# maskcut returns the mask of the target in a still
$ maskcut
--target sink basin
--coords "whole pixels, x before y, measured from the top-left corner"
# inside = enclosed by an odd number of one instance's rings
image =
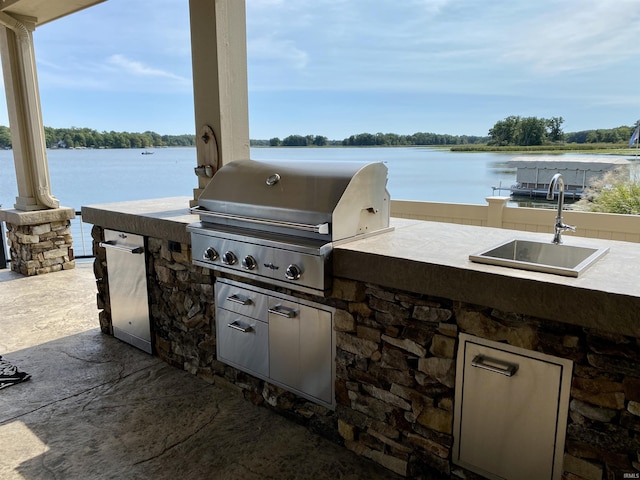
[[[576,277],[609,251],[609,248],[596,248],[567,245],[515,239],[506,242],[469,256],[470,261],[488,264],[555,274],[567,276]]]

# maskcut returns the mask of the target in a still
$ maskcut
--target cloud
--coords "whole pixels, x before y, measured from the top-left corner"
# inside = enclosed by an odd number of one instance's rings
[[[189,83],[190,79],[174,74],[168,71],[150,67],[145,65],[141,62],[129,59],[125,56],[121,54],[114,54],[107,59],[107,66],[111,66],[116,68],[122,73],[136,77],[149,77],[162,78],[175,81],[179,83]]]
[[[100,92],[138,92],[168,94],[188,92],[192,90],[189,24],[189,9],[187,0],[139,0],[132,2],[121,0],[111,0],[73,14],[40,27],[34,33],[34,39],[39,80],[41,90],[69,89],[94,90]]]
[[[256,4],[250,1],[247,5],[247,29],[251,87],[262,90],[303,89],[330,90],[407,90],[422,91],[436,85],[448,88],[467,81],[463,75],[478,66],[481,71],[483,59],[496,57],[487,53],[486,36],[479,32],[478,24],[489,7],[459,0],[407,0],[400,3],[390,0],[372,2],[360,0],[317,0],[312,3],[303,0],[283,2],[264,0]],[[267,8],[264,2],[271,2]]]
[[[264,63],[271,63],[275,61],[280,63],[279,67],[291,68],[300,70],[305,68],[309,61],[309,54],[298,47],[293,39],[278,38],[277,32],[258,37],[254,37],[247,41],[247,47],[248,55],[252,57],[256,62]]]
[[[528,21],[519,21],[511,31],[512,41],[508,44],[502,59],[527,66],[531,70],[539,74],[550,75],[579,70],[583,71],[599,68],[636,57],[640,54],[640,11],[636,0],[619,0],[615,2],[603,2],[599,0],[569,1]]]
[[[192,85],[191,79],[163,69],[155,68],[144,63],[130,58],[122,54],[114,54],[109,56],[102,62],[93,60],[81,62],[77,61],[59,63],[46,60],[38,60],[38,73],[41,90],[69,89],[92,90],[103,92],[111,91],[124,92],[136,92],[174,93],[191,91]]]
[[[640,59],[640,11],[635,0],[604,2],[600,0],[494,0],[487,2],[468,0],[379,0],[375,2],[360,0],[261,0],[247,3],[247,23],[250,91],[410,92],[438,94],[520,95],[529,98],[580,98],[585,102],[618,102],[609,98],[613,90],[633,91],[631,75],[621,76],[618,68],[633,69]]]

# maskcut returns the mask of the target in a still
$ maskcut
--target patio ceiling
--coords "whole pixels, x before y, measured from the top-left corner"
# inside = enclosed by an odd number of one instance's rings
[[[0,11],[14,15],[30,17],[35,20],[35,25],[38,26],[91,6],[101,3],[106,0],[4,0],[0,0]]]

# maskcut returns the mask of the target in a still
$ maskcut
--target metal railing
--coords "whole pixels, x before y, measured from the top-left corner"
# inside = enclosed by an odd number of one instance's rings
[[[8,262],[8,255],[6,241],[4,222],[0,222],[0,269],[4,269],[7,268]]]
[[[87,224],[82,221],[82,216],[81,211],[75,211],[76,218],[71,220],[71,231],[73,239],[74,249],[74,254],[75,258],[88,258],[93,257],[93,252],[91,230],[93,224]],[[81,254],[79,254],[79,250],[83,250]]]

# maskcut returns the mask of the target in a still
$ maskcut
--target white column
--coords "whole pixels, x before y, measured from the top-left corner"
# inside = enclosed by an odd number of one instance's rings
[[[18,190],[15,209],[25,211],[58,208],[59,202],[51,193],[50,182],[39,94],[32,32],[36,25],[27,19],[18,19],[0,11],[0,50],[11,133]]]
[[[491,227],[502,228],[503,224],[503,213],[507,203],[511,197],[497,196],[490,196],[485,198],[488,203],[487,214],[487,225],[485,226]]]
[[[197,143],[198,166],[209,165],[213,167],[209,172],[215,172],[217,167],[235,160],[249,158],[249,138],[246,37],[246,13],[244,0],[189,0],[195,120]],[[193,190],[195,199],[210,180],[206,175],[198,176],[198,189]],[[217,142],[217,146],[207,134],[210,127]]]

